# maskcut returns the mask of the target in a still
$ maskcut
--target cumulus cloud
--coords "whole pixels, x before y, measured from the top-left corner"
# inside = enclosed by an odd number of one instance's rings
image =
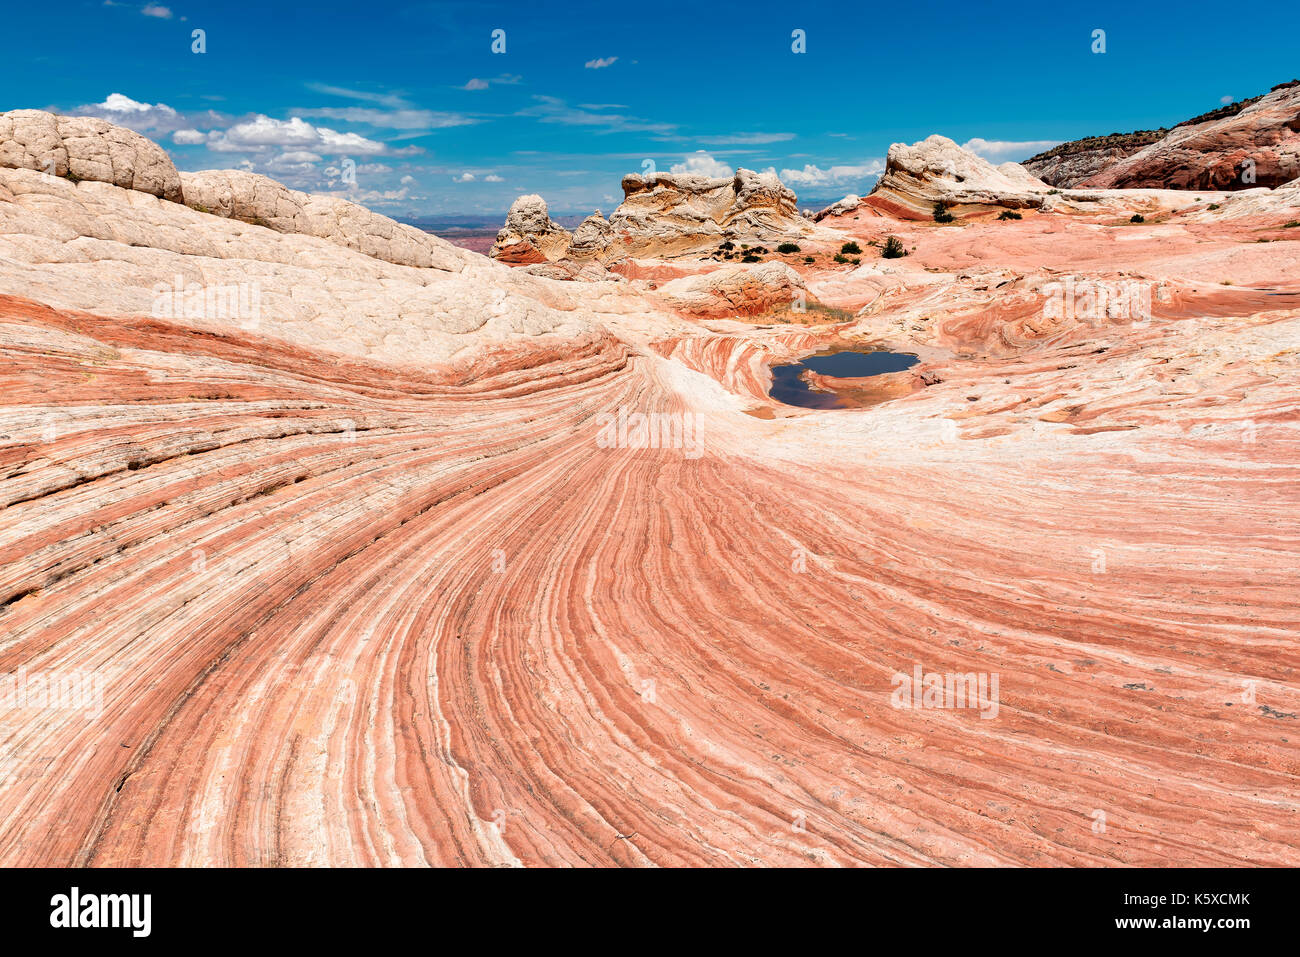
[[[164,103],[153,104],[135,100],[123,94],[113,92],[102,103],[83,105],[69,110],[69,115],[97,117],[139,132],[165,133],[181,129],[190,128],[213,121],[222,122],[222,118],[212,113],[187,117]]]
[[[884,172],[885,166],[881,160],[871,160],[863,164],[853,165],[836,165],[823,169],[814,164],[807,164],[801,169],[783,169],[777,174],[786,185],[810,186],[816,187],[849,184]]]
[[[617,56],[593,59],[585,63],[585,68],[590,69],[602,69],[610,66],[618,60]]]
[[[701,150],[685,157],[684,162],[672,165],[670,172],[675,174],[686,173],[705,175],[711,177],[729,177],[734,175],[734,170],[726,164],[716,159],[705,151]]]
[[[497,183],[504,182],[504,180],[501,176],[494,174],[490,174],[484,177],[484,181],[487,182]]]
[[[385,144],[366,138],[355,133],[341,133],[325,127],[317,127],[297,116],[281,121],[258,113],[253,119],[234,125],[223,133],[215,132],[209,134],[209,148],[219,152],[240,152],[264,150],[273,147],[287,148],[291,147],[308,148],[338,153],[366,155],[378,155],[387,152]]]
[[[454,178],[456,182],[466,183],[475,181],[476,177],[473,173],[466,171],[459,176]]]
[[[173,13],[168,7],[154,4],[149,4],[142,8],[141,13],[145,16],[162,19],[173,19]]]
[[[990,141],[980,138],[973,138],[960,145],[964,148],[994,163],[1021,160],[1058,145],[1061,141],[1051,140],[1025,141]]]
[[[320,162],[323,158],[318,154],[308,151],[290,151],[282,154],[276,158],[276,162],[291,164],[307,164]]]
[[[175,132],[172,137],[174,142],[181,145],[192,145],[204,143],[207,139],[207,135],[197,129],[183,129]]]
[[[1230,95],[1226,95],[1220,98],[1220,103],[1224,105],[1228,105],[1234,102],[1234,97]]]
[[[473,91],[488,89],[490,84],[485,80],[478,78],[471,78],[461,89]]]

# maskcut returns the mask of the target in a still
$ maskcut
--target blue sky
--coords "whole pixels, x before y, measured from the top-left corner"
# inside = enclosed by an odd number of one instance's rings
[[[981,3],[648,3],[321,2],[292,4],[67,0],[9,6],[0,51],[0,109],[39,108],[103,116],[162,142],[182,169],[248,168],[302,189],[340,192],[392,215],[502,214],[519,193],[540,192],[555,214],[610,211],[621,198],[620,177],[629,171],[691,169],[722,175],[737,167],[775,169],[809,206],[869,189],[891,142],[942,133],[996,161],[1023,159],[1052,143],[1081,136],[1164,126],[1300,75],[1300,4],[1228,5]],[[505,30],[505,53],[492,53],[493,30]],[[1106,53],[1091,52],[1096,29],[1105,30]],[[194,53],[193,30],[204,30],[206,53]],[[806,53],[792,52],[794,30],[806,35]]]

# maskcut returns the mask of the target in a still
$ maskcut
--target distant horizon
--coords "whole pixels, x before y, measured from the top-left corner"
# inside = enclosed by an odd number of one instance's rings
[[[540,193],[556,216],[609,212],[621,201],[620,177],[647,169],[729,175],[738,167],[775,171],[807,209],[870,191],[890,145],[942,134],[992,162],[1021,161],[1062,141],[1160,127],[1266,91],[1296,74],[1293,37],[1300,32],[1300,10],[1279,6],[1261,31],[1259,17],[1215,17],[1213,31],[1200,25],[1210,5],[1194,4],[1177,18],[1128,3],[1102,2],[1044,23],[1038,5],[1011,3],[989,8],[943,1],[933,8],[935,26],[918,35],[910,10],[753,1],[744,15],[701,20],[696,7],[672,2],[655,5],[658,20],[686,25],[665,45],[658,31],[645,29],[643,10],[574,2],[560,24],[546,9],[523,4],[442,2],[363,9],[333,0],[306,8],[199,2],[136,3],[125,0],[82,0],[71,7],[24,6],[8,11],[10,44],[0,64],[8,108],[32,108],[101,117],[161,142],[181,170],[237,168],[267,175],[295,189],[345,196],[395,218],[502,217],[519,194]],[[58,45],[19,43],[18,37],[58,36]],[[982,41],[976,54],[961,46],[971,36]]]

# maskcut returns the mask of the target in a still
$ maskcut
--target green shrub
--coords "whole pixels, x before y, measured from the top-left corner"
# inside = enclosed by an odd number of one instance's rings
[[[1145,218],[1140,214],[1134,214],[1129,221],[1132,223],[1141,223],[1145,222]]]
[[[840,252],[842,254],[861,254],[861,249],[855,241],[851,241],[842,245]]]
[[[797,253],[801,251],[800,245],[790,242],[782,242],[777,247],[777,252],[784,254]]]
[[[814,262],[815,258],[811,256],[804,257],[804,262],[810,264]]]
[[[942,201],[936,201],[933,206],[932,214],[935,222],[942,223],[948,223],[954,221],[953,215],[947,211],[947,208]]]
[[[837,254],[833,257],[833,261],[840,264],[848,262],[848,260],[843,254]]]
[[[1022,220],[1022,215],[1016,212],[1009,210],[1004,210],[998,217],[999,220]]]
[[[1300,220],[1293,220],[1284,224],[1282,228],[1295,228],[1300,227]]]
[[[759,257],[755,255],[747,253],[741,260],[744,263],[750,263],[757,262],[761,261]]]
[[[851,263],[855,265],[859,265],[861,261],[859,257],[855,257],[851,259]]]
[[[903,245],[902,241],[895,236],[888,236],[882,248],[882,258],[900,258],[909,255]]]

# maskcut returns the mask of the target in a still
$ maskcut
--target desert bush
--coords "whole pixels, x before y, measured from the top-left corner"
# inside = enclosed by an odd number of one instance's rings
[[[777,247],[777,252],[784,254],[797,253],[801,251],[801,247],[795,243],[789,242],[782,242]]]
[[[833,258],[834,262],[842,264],[848,262],[848,259],[842,254],[836,254]]]
[[[1009,210],[1004,210],[998,217],[999,220],[1022,220],[1022,215],[1016,212]]]
[[[811,256],[804,257],[804,262],[809,264],[815,262],[815,257]]]
[[[1129,221],[1132,223],[1141,223],[1145,222],[1144,216],[1140,214],[1134,214]]]
[[[759,256],[748,253],[740,260],[744,263],[750,263],[757,262],[761,261]]]
[[[855,241],[851,241],[842,245],[840,252],[842,254],[857,254],[861,253],[861,249]]]
[[[933,206],[932,214],[935,222],[940,223],[948,223],[954,221],[953,215],[947,211],[947,208],[942,201],[936,201]]]
[[[1284,224],[1282,228],[1293,228],[1300,227],[1300,220],[1293,220]]]
[[[902,241],[895,236],[888,236],[882,248],[882,258],[900,258],[909,254],[904,247]]]

